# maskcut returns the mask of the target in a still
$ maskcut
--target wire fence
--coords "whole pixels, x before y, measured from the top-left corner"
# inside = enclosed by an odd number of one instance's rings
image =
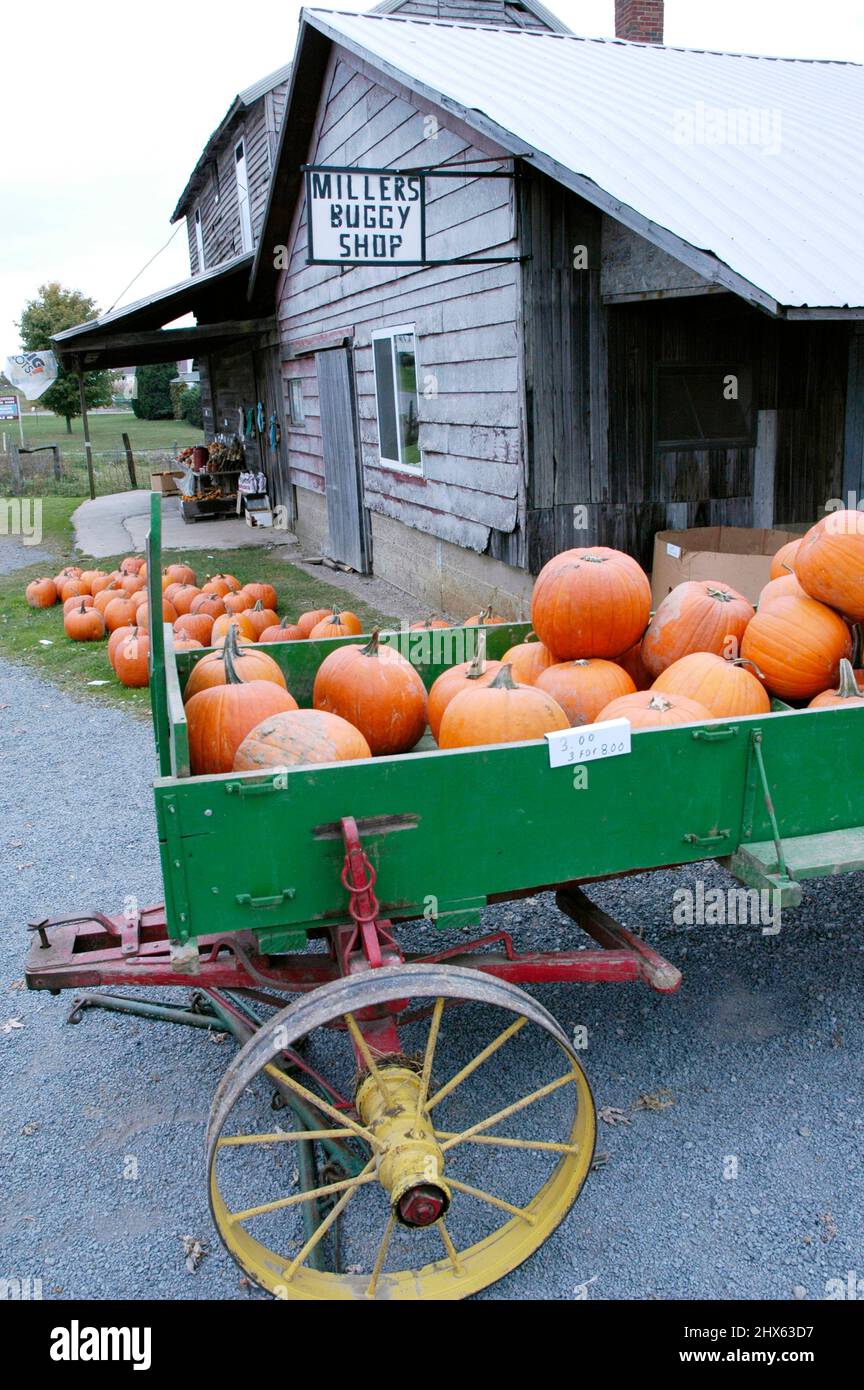
[[[84,456],[77,452],[66,454],[57,446],[45,446],[31,451],[9,450],[0,453],[0,496],[89,496],[88,472]],[[121,445],[110,449],[93,451],[93,470],[96,495],[104,495],[127,491],[135,487],[149,489],[151,485],[151,474],[175,468],[175,452],[170,450],[135,451],[130,461]]]

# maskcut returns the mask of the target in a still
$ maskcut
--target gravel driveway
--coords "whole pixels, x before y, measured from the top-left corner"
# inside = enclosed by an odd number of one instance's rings
[[[804,907],[786,915],[780,936],[762,936],[757,929],[671,926],[672,892],[689,880],[679,872],[652,874],[595,887],[593,897],[632,929],[639,929],[685,972],[681,994],[664,1000],[641,986],[545,987],[533,991],[566,1028],[588,1026],[585,1064],[598,1106],[621,1112],[618,1123],[599,1124],[599,1164],[569,1218],[533,1259],[482,1297],[571,1299],[584,1284],[591,1299],[825,1297],[826,1280],[863,1277],[864,1141],[862,1042],[864,876],[858,875],[805,887]],[[234,1046],[176,1026],[91,1012],[77,1028],[64,1024],[70,998],[21,991],[27,920],[49,911],[91,906],[116,911],[129,891],[145,903],[162,899],[149,782],[153,772],[152,732],[123,712],[75,702],[28,672],[0,663],[0,833],[4,885],[0,939],[0,1160],[5,1176],[0,1204],[0,1276],[42,1277],[44,1297],[204,1299],[251,1296],[212,1230],[205,1197],[202,1152],[208,1103]],[[512,930],[521,948],[549,949],[572,940],[574,929],[544,897],[488,910],[483,930]],[[184,1269],[183,1236],[206,1241],[208,1252],[194,1274]],[[725,884],[719,870],[695,867],[689,876]],[[631,1108],[645,1095],[659,1097],[649,1108]],[[124,1176],[130,1156],[137,1161],[137,1179]]]

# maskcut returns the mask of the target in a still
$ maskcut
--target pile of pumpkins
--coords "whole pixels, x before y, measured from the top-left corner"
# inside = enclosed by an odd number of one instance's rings
[[[642,568],[625,553],[605,547],[574,549],[558,554],[543,568],[534,585],[531,612],[534,639],[512,647],[500,661],[486,660],[486,633],[480,633],[475,659],[445,670],[427,692],[415,666],[374,632],[368,642],[337,647],[324,658],[315,676],[312,709],[299,709],[278,663],[263,649],[266,643],[358,635],[362,626],[355,614],[321,609],[279,621],[273,587],[216,574],[199,589],[188,566],[170,565],[163,576],[163,618],[174,623],[176,649],[214,647],[191,671],[184,693],[192,773],[203,774],[266,769],[410,752],[429,729],[441,750],[537,740],[549,732],[624,717],[635,731],[770,712],[771,698],[811,707],[864,704],[864,670],[853,669],[864,620],[864,512],[833,513],[777,553],[757,608],[725,582],[688,581],[673,589],[651,616],[651,586]],[[33,583],[58,588],[70,637],[110,630],[111,662],[124,683],[146,683],[148,617],[143,563],[130,556],[113,576],[76,575]],[[504,621],[485,609],[463,625],[489,626]],[[412,630],[449,626],[441,619],[427,619]],[[32,601],[43,607],[51,589],[35,589]]]

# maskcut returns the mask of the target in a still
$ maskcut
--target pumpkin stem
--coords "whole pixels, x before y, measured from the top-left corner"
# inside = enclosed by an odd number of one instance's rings
[[[84,601],[84,597],[82,594],[81,601],[81,605],[78,611],[82,614],[86,612],[86,607]]]
[[[485,631],[481,631],[478,636],[477,649],[475,657],[469,669],[466,673],[466,679],[476,680],[484,674],[486,665],[486,645],[487,635]]]
[[[728,658],[730,664],[737,666],[751,666],[757,677],[762,681],[766,680],[765,675],[755,662],[747,658],[737,657],[739,658]]]
[[[512,678],[512,666],[508,663],[502,666],[502,667],[488,687],[490,689],[501,689],[514,690],[518,688]]]
[[[223,660],[226,679],[226,684],[233,685],[244,683],[236,670],[235,659],[239,657],[240,651],[237,642],[237,627],[236,623],[231,623],[228,628],[223,648]]]
[[[363,656],[376,657],[379,655],[379,649],[380,629],[376,627],[372,633],[369,641],[362,649]]]
[[[667,700],[664,696],[655,693],[650,700],[648,706],[651,710],[663,712],[667,711],[673,707],[671,702]]]
[[[706,594],[711,597],[721,602],[729,603],[733,601],[733,595],[727,591],[709,585],[706,586]]]
[[[254,612],[263,612],[263,605],[260,599],[256,601],[256,602],[252,610]]]
[[[838,696],[845,699],[860,698],[864,693],[857,683],[854,669],[850,661],[844,658],[840,663],[839,686],[837,692]]]

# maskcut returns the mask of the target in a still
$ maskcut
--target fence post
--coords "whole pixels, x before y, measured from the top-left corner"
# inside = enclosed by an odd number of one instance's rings
[[[127,466],[132,489],[137,489],[137,483],[133,453],[128,433],[122,432],[122,439],[125,450]]]
[[[96,493],[91,442],[86,398],[84,373],[79,360],[78,367],[79,395],[85,446],[85,452],[90,496],[91,500],[95,499]]]
[[[23,481],[19,449],[19,447],[16,443],[10,442],[10,463],[13,482],[15,489],[19,495],[23,492]]]
[[[55,480],[60,481],[62,477],[61,460],[61,453],[59,445],[52,445],[53,461],[53,468]]]

